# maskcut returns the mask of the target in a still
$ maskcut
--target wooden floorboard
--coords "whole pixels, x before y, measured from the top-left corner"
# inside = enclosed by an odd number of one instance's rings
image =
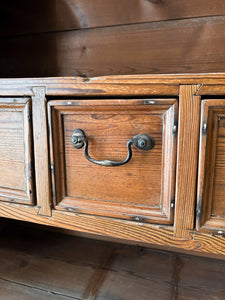
[[[13,282],[3,279],[0,278],[0,299],[3,300],[43,300],[47,299],[54,300],[75,299],[80,300],[80,298],[74,297],[69,297],[65,295],[59,294],[56,292],[49,290],[40,289],[32,286],[29,286],[18,283]]]
[[[225,299],[225,261],[169,252],[165,251],[88,239],[51,232],[28,226],[24,227],[22,222],[14,222],[0,233],[0,299],[24,299],[28,300],[35,299],[81,299],[114,300],[185,299]]]

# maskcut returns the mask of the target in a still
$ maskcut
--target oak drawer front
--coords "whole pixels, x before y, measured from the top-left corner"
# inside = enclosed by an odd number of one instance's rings
[[[176,99],[161,99],[153,100],[149,99],[131,100],[57,100],[48,102],[52,177],[54,208],[79,213],[85,213],[125,219],[163,224],[173,224],[174,189],[176,144],[177,105]],[[88,153],[91,157],[97,160],[106,160],[122,161],[127,155],[127,141],[139,134],[148,134],[154,141],[154,148],[145,151],[137,149],[132,146],[133,157],[129,162],[121,166],[109,167],[93,164],[84,157],[83,149],[75,149],[70,141],[74,130],[79,128],[84,131],[89,144]]]
[[[215,100],[211,99],[202,101],[201,110],[200,152],[199,159],[198,193],[197,210],[197,230],[214,229],[218,231],[225,229],[225,100]]]
[[[0,98],[0,175],[0,200],[14,202],[18,203],[33,204],[33,191],[32,168],[32,156],[31,145],[32,141],[31,126],[31,100],[28,98]]]

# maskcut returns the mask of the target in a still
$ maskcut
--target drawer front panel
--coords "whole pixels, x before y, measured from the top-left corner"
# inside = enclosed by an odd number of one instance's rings
[[[31,138],[31,120],[30,116],[31,110],[31,103],[29,98],[26,99],[22,98],[0,98],[0,175],[0,200],[20,203],[33,204],[33,190],[32,171]]]
[[[202,101],[201,131],[200,138],[200,162],[199,169],[198,192],[197,215],[197,226],[198,230],[211,229],[219,230],[221,229],[225,229],[225,100],[215,100],[208,100]]]
[[[91,214],[157,223],[169,224],[173,223],[174,187],[176,140],[177,104],[176,99],[144,99],[142,100],[80,100],[66,101],[58,100],[49,102],[49,124],[51,139],[51,156],[54,205],[56,209],[60,209]],[[126,145],[128,140],[139,134],[148,134],[154,141],[154,148],[149,150],[139,150],[132,146],[133,157],[126,165],[109,167],[93,164],[84,157],[83,149],[75,149],[70,141],[74,130],[79,128],[84,131],[89,143],[88,152],[91,157],[97,160],[106,160],[120,161],[126,158],[128,151]]]

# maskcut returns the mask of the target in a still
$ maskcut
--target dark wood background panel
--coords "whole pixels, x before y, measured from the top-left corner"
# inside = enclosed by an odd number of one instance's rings
[[[80,0],[40,0],[34,5],[33,1],[25,0],[18,1],[14,0],[0,1],[0,17],[1,21],[0,34],[2,36],[24,34],[30,34],[42,32],[72,30],[86,28],[101,27],[147,22],[167,20],[208,16],[225,15],[225,2],[222,0],[178,0],[112,0],[88,0],[84,1]]]
[[[211,72],[225,71],[224,51],[225,35],[225,16],[220,17],[202,18],[188,20],[168,21],[128,25],[94,29],[42,34],[30,36],[1,39],[0,58],[0,77],[6,77],[65,76],[95,76],[111,74],[164,73]]]
[[[131,246],[79,238],[46,231],[27,227],[21,227],[20,222],[16,222],[3,231],[1,235],[0,254],[0,299],[24,299],[28,300],[35,299],[77,299],[114,300],[185,299],[216,299],[221,300],[225,298],[225,261],[180,254],[141,247]],[[17,294],[17,298],[13,295]]]

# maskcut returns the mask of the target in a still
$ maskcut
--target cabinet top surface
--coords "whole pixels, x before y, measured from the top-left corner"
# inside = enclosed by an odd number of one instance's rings
[[[62,83],[96,83],[119,83],[123,82],[130,83],[135,83],[136,81],[141,83],[146,81],[154,83],[166,82],[179,83],[181,82],[184,83],[188,82],[199,83],[201,80],[206,83],[211,83],[212,80],[221,80],[225,85],[225,73],[191,73],[187,74],[151,74],[129,75],[117,75],[93,77],[51,77],[29,78],[0,78],[0,85],[9,83],[10,84],[16,83],[20,83],[25,85],[35,83],[46,83],[46,84],[55,82]]]
[[[33,96],[33,87],[42,86],[46,88],[46,96],[64,96],[62,95],[74,96],[79,95],[86,96],[97,95],[101,96],[114,95],[130,96],[135,95],[179,95],[179,85],[191,84],[198,85],[200,90],[204,86],[219,86],[221,87],[225,85],[225,73],[202,73],[200,74],[187,74],[137,75],[127,75],[105,76],[91,78],[77,77],[59,77],[37,78],[12,78],[0,79],[0,96]]]

